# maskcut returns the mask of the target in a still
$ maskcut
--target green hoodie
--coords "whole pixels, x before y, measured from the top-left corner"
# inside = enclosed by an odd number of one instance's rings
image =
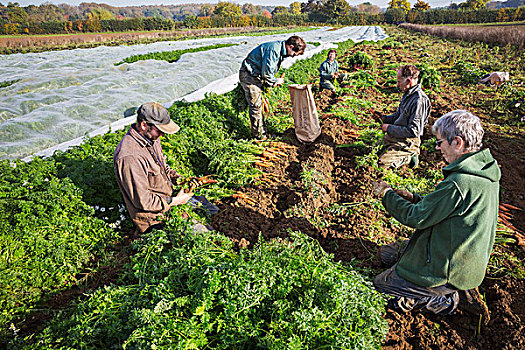
[[[467,290],[479,286],[483,280],[494,242],[498,214],[500,169],[488,149],[466,154],[444,168],[443,172],[445,179],[437,185],[436,189],[425,197],[415,195],[415,204],[408,202],[393,191],[388,191],[383,198],[383,203],[387,211],[403,224],[416,229],[397,265],[396,270],[399,276],[420,286],[435,287],[448,283],[460,290]]]

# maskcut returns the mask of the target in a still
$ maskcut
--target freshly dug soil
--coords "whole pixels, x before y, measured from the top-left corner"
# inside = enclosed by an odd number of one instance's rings
[[[270,147],[277,148],[286,155],[274,161],[272,167],[262,169],[265,173],[261,181],[242,190],[253,202],[230,198],[223,200],[219,205],[221,211],[212,218],[212,225],[228,236],[241,247],[249,247],[256,243],[260,234],[266,239],[288,236],[288,230],[300,231],[318,240],[326,251],[334,255],[335,259],[380,273],[382,269],[376,255],[380,240],[406,235],[397,227],[388,227],[380,232],[374,229],[374,223],[385,214],[375,210],[371,181],[378,179],[373,167],[356,167],[355,157],[363,155],[367,151],[359,148],[339,148],[335,146],[354,142],[354,138],[342,130],[357,128],[351,124],[336,118],[325,112],[330,106],[339,103],[341,97],[333,96],[329,91],[316,94],[317,103],[322,121],[322,135],[312,144],[300,144],[291,128],[282,135],[283,143],[275,142]],[[486,299],[490,313],[490,320],[486,326],[479,317],[460,310],[454,316],[440,316],[417,312],[402,314],[388,309],[385,316],[390,324],[390,331],[383,344],[385,349],[510,349],[525,348],[525,294],[523,290],[525,282],[511,275],[501,277],[488,274],[479,290]],[[500,201],[524,208],[525,180],[525,142],[520,135],[509,133],[504,134],[486,125],[486,143],[499,163],[503,174],[501,185],[505,190]],[[438,169],[445,165],[440,153],[435,151],[423,151],[420,157],[421,163],[418,173],[424,174],[429,168]],[[515,211],[513,223],[519,230],[525,231],[525,215]],[[429,124],[450,109],[449,104],[446,111],[439,108],[440,103],[433,101],[435,106]],[[355,210],[348,212],[334,210],[338,204]],[[430,138],[430,130],[428,125],[423,141]],[[305,170],[316,175],[305,179]]]

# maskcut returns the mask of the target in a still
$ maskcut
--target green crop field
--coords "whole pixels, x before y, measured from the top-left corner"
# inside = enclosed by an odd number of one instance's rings
[[[30,163],[0,161],[0,265],[1,345],[12,349],[107,349],[116,348],[245,349],[324,349],[434,348],[438,343],[447,348],[503,348],[511,344],[523,344],[521,309],[525,284],[524,253],[519,241],[525,222],[517,209],[508,213],[513,228],[500,222],[488,273],[480,288],[491,313],[491,324],[483,325],[480,319],[461,312],[449,317],[415,313],[401,314],[385,308],[385,298],[373,289],[370,279],[383,270],[376,258],[378,246],[409,236],[413,232],[386,214],[380,200],[372,196],[372,181],[383,180],[397,187],[426,194],[441,180],[443,162],[428,128],[422,140],[420,168],[385,170],[377,166],[377,154],[383,134],[372,112],[392,113],[402,97],[395,88],[397,67],[410,62],[422,71],[422,83],[433,105],[429,123],[450,110],[466,109],[481,117],[485,131],[485,145],[491,149],[503,172],[500,201],[524,208],[523,167],[525,156],[525,86],[525,52],[514,47],[449,40],[389,27],[390,38],[382,42],[338,43],[338,61],[342,70],[351,76],[334,94],[318,91],[318,67],[326,59],[327,49],[286,69],[285,85],[264,92],[271,108],[266,117],[273,140],[259,143],[249,140],[250,130],[245,100],[240,88],[223,95],[211,95],[195,103],[178,102],[168,109],[172,119],[181,126],[181,131],[162,140],[168,163],[183,176],[213,175],[217,182],[197,191],[218,204],[222,211],[212,219],[184,205],[169,212],[164,228],[131,240],[131,224],[113,174],[112,155],[125,130],[88,139],[83,144],[45,159],[36,158]],[[301,145],[294,137],[288,84],[312,84],[323,133],[314,145]],[[477,85],[480,76],[491,71],[509,71],[512,79],[501,87]],[[213,225],[215,231],[195,234],[186,216]]]

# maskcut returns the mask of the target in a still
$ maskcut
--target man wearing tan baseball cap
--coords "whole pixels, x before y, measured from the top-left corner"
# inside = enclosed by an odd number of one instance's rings
[[[165,134],[174,134],[181,128],[170,119],[168,110],[163,106],[154,102],[141,105],[137,112],[137,121],[130,128],[117,147],[114,154],[114,169],[117,181],[130,216],[141,234],[153,228],[161,227],[160,217],[173,206],[185,204],[193,198],[193,193],[186,193],[181,189],[174,197],[173,185],[180,176],[176,171],[170,168],[164,155],[159,137]]]
[[[163,106],[155,102],[149,102],[141,105],[137,111],[138,120],[139,118],[147,124],[152,124],[165,134],[173,134],[179,131],[180,127],[170,119],[169,113],[167,109]]]

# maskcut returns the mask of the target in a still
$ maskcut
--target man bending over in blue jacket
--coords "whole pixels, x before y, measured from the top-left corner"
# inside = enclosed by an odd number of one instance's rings
[[[298,36],[292,36],[285,41],[276,41],[264,43],[253,49],[243,61],[239,73],[239,79],[249,106],[249,113],[251,125],[252,137],[259,139],[265,139],[267,136],[267,128],[262,113],[262,91],[263,87],[275,87],[284,83],[284,78],[276,78],[275,75],[279,69],[284,58],[289,57],[294,57],[303,54],[306,47],[304,40]]]

